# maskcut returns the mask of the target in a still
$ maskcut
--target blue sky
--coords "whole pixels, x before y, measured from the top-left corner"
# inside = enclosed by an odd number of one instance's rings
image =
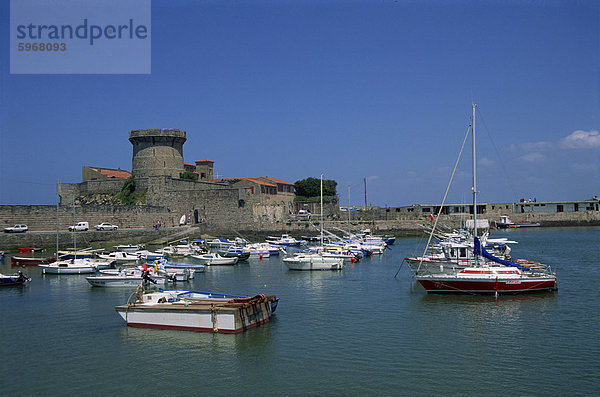
[[[341,203],[346,204],[349,184],[352,205],[364,204],[363,178],[367,178],[369,204],[392,206],[440,202],[469,123],[472,101],[478,103],[478,182],[481,202],[508,202],[533,197],[540,201],[588,199],[600,193],[599,60],[599,3],[595,1],[172,1],[152,0],[152,72],[148,75],[9,75],[9,2],[0,5],[2,31],[0,67],[0,204],[55,204],[55,182],[80,182],[82,165],[130,169],[132,152],[127,132],[143,128],[180,128],[188,133],[183,155],[187,163],[206,158],[215,161],[215,172],[222,178],[270,176],[292,182],[311,176],[337,180]],[[448,202],[470,202],[470,145],[464,153]]]

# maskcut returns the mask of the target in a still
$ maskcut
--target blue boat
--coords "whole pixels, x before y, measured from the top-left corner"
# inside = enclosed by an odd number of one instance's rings
[[[31,278],[30,278],[25,275],[20,271],[16,274],[10,275],[6,275],[0,274],[0,286],[10,286],[23,285],[31,281]]]
[[[166,269],[170,268],[177,269],[190,269],[194,270],[194,272],[200,273],[205,272],[206,266],[202,264],[198,264],[178,263],[173,263],[168,261],[164,259],[160,260],[157,260],[156,263],[158,264],[162,264]]]

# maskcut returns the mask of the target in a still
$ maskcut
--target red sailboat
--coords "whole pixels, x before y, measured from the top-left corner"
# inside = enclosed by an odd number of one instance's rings
[[[518,293],[540,291],[551,291],[557,289],[557,280],[556,275],[549,266],[529,261],[509,261],[500,259],[490,254],[482,247],[477,234],[477,202],[476,169],[475,120],[475,113],[476,105],[473,103],[472,130],[473,184],[473,204],[474,224],[473,228],[474,248],[474,257],[470,266],[460,269],[452,269],[445,273],[431,274],[416,274],[415,277],[428,293]],[[480,260],[477,258],[485,258],[489,261]]]

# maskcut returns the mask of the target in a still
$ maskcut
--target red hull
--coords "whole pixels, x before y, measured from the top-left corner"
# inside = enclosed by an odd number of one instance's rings
[[[556,279],[546,277],[538,279],[509,280],[481,279],[463,279],[453,278],[430,277],[426,278],[417,278],[420,284],[424,287],[427,292],[440,293],[511,293],[518,293],[556,290]]]
[[[36,266],[40,264],[49,264],[55,262],[57,258],[37,258],[17,257],[11,257],[11,267],[20,266]]]

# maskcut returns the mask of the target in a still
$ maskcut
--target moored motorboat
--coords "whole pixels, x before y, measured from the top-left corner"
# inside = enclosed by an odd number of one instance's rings
[[[23,285],[31,281],[31,278],[30,278],[25,275],[20,271],[17,274],[9,275],[0,274],[0,287],[3,286],[12,286]]]
[[[540,227],[541,225],[540,223],[534,222],[522,221],[518,223],[513,222],[508,216],[504,215],[502,215],[500,221],[496,221],[495,223],[497,228],[505,229],[506,228],[510,228],[533,227]]]
[[[265,239],[270,244],[286,246],[300,246],[303,242],[302,240],[298,240],[286,234],[284,234],[280,237],[267,236]]]
[[[201,332],[226,333],[234,334],[239,333],[270,321],[277,306],[278,299],[274,296],[258,295],[254,297],[247,297],[190,291],[172,290],[164,290],[146,294],[141,286],[136,291],[126,304],[114,307],[116,311],[126,322],[127,326],[149,328],[183,330]]]
[[[107,254],[97,254],[98,258],[116,261],[117,264],[135,263],[140,258],[136,255],[123,251],[115,251]]]
[[[194,273],[202,273],[206,271],[206,266],[202,264],[175,263],[164,260],[159,261],[164,267],[167,272],[171,272],[171,269],[176,270],[180,270],[185,269],[189,270],[190,274],[189,277],[190,279],[194,278]]]
[[[290,257],[282,259],[284,263],[288,268],[290,270],[341,270],[343,267],[343,258],[326,257],[319,254],[301,253]]]
[[[128,244],[126,245],[121,245],[113,246],[114,249],[118,251],[129,252],[131,253],[142,250],[146,247],[142,244],[132,245],[133,244]]]
[[[86,279],[93,287],[130,287],[140,285],[151,285],[149,284],[164,285],[167,283],[167,274],[152,274],[148,271],[145,275],[143,270],[135,268],[129,268],[110,273],[104,270],[100,275],[86,277]]]
[[[168,254],[153,252],[146,250],[142,250],[133,252],[131,253],[135,255],[141,260],[144,261],[152,261],[164,259],[168,259]]]
[[[228,258],[237,257],[238,261],[242,261],[246,260],[250,257],[251,253],[242,247],[234,246],[230,246],[227,250],[219,251],[218,252],[219,255],[223,257]]]
[[[210,253],[211,254],[197,255],[190,256],[199,263],[206,265],[234,265],[238,263],[238,257],[227,258],[223,257],[218,254]]]

